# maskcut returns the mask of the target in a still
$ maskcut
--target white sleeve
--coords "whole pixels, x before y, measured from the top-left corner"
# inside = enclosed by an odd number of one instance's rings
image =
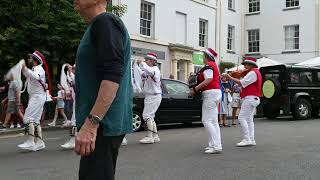
[[[144,73],[144,71],[142,71],[141,67],[136,63],[133,64],[133,69],[134,69],[136,73],[137,71],[140,75],[141,77]]]
[[[154,71],[155,73],[153,77],[153,79],[157,82],[159,82],[161,79],[161,75],[160,71],[157,67],[153,68],[156,70]]]
[[[245,88],[251,84],[257,81],[257,76],[255,72],[254,71],[250,71],[242,80],[240,80],[242,87]]]
[[[154,76],[156,72],[155,73],[155,68],[149,66],[144,62],[142,62],[141,65],[141,70],[146,72],[146,74],[150,76]]]
[[[203,74],[204,72],[204,78],[206,79],[213,78],[213,70],[211,69],[208,69],[204,70]]]
[[[41,75],[39,71],[38,72],[36,67],[34,70],[35,71],[29,70],[31,69],[26,68],[25,72],[24,70],[24,75],[27,77],[31,77],[37,80],[41,80],[40,75]]]

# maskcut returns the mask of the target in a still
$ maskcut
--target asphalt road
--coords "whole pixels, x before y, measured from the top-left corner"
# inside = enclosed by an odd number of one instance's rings
[[[153,145],[141,145],[137,143],[144,133],[135,133],[128,136],[129,144],[121,148],[118,162],[117,175],[117,180],[320,180],[320,120],[295,121],[283,120],[256,120],[257,146],[244,148],[235,147],[236,143],[241,140],[240,127],[222,128],[223,148],[223,154],[215,155],[209,155],[202,153],[206,143],[206,133],[203,128],[198,125],[190,126],[168,126],[162,127],[160,133],[161,143]],[[79,159],[72,151],[63,151],[58,146],[66,140],[67,131],[57,131],[45,132],[47,149],[41,152],[33,153],[25,153],[17,149],[16,145],[23,141],[23,137],[0,137],[0,180],[77,180],[77,175]]]

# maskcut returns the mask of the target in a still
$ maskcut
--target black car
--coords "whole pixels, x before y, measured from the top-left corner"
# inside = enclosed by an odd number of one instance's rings
[[[201,111],[201,102],[200,98],[195,98],[188,96],[189,88],[188,84],[179,81],[168,79],[162,79],[161,82],[162,92],[163,90],[162,100],[161,104],[156,114],[155,120],[157,124],[178,123],[191,123],[196,121],[200,121]],[[142,116],[144,105],[144,95],[141,93],[135,93],[133,101],[133,127],[134,131],[138,131],[143,129],[144,122]]]
[[[280,115],[293,115],[294,119],[308,119],[312,117],[312,115],[317,116],[319,115],[320,99],[320,68],[299,66],[289,65],[276,65],[278,66],[262,67],[260,70],[263,77],[263,88],[262,86],[263,94],[261,104],[258,111],[262,112],[265,117],[270,118],[275,118]]]

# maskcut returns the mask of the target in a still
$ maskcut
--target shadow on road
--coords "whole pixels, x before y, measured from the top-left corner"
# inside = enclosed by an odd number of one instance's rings
[[[320,120],[317,118],[313,118],[305,120],[299,120],[295,119],[291,116],[282,116],[284,117],[280,117],[273,119],[263,118],[259,119],[259,121],[268,122],[283,122],[288,121],[286,122],[295,121],[297,122],[302,121],[309,121]]]
[[[166,130],[175,129],[179,129],[194,128],[203,127],[202,123],[187,123],[183,124],[179,123],[174,123],[176,124],[162,124],[158,126],[159,130]]]

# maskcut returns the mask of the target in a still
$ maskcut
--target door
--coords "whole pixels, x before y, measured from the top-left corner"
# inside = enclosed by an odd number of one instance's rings
[[[171,121],[190,121],[195,117],[193,116],[199,115],[199,112],[201,112],[201,106],[197,106],[198,103],[199,105],[199,100],[195,100],[187,94],[189,94],[189,88],[187,84],[178,81],[170,80],[163,80],[163,82],[167,92],[167,96],[169,104],[168,105],[169,110],[167,111],[170,116]]]
[[[175,38],[176,36],[176,43],[179,44],[186,44],[187,31],[186,24],[187,19],[186,14],[180,13],[181,12],[176,12],[176,28],[175,26],[176,33]]]

